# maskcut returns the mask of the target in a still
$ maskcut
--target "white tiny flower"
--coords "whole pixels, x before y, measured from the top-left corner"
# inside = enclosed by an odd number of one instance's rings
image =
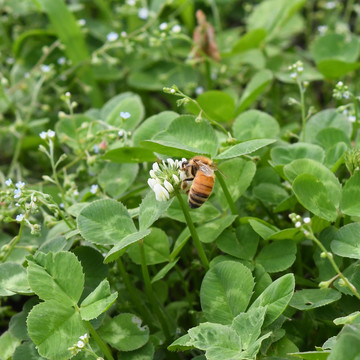
[[[124,130],[120,130],[118,133],[119,136],[122,137],[123,137],[125,133]]]
[[[328,28],[326,25],[321,25],[319,26],[318,26],[317,30],[319,31],[320,35],[324,35],[326,32]]]
[[[136,0],[127,0],[126,3],[131,6],[134,6],[136,4]]]
[[[9,179],[5,181],[5,183],[8,187],[9,186],[12,184],[12,180],[10,177]]]
[[[17,222],[21,222],[24,218],[24,214],[20,214],[16,216],[16,220]]]
[[[303,72],[304,69],[303,66],[299,66],[297,69],[297,70],[299,73]]]
[[[149,16],[149,12],[148,8],[144,7],[142,8],[140,8],[138,12],[138,17],[142,20],[147,20],[148,16]]]
[[[65,93],[65,97],[70,98],[71,97],[71,93],[69,91]]]
[[[309,224],[311,222],[311,218],[310,217],[306,217],[303,219],[304,223]]]
[[[80,26],[84,26],[86,24],[86,20],[84,19],[80,19],[79,18],[78,23]]]
[[[296,79],[297,78],[297,74],[295,73],[291,73],[290,76],[292,79]]]
[[[109,32],[111,33],[107,34],[107,41],[112,42],[117,40],[119,36],[116,32]]]
[[[167,201],[170,197],[168,192],[163,186],[159,184],[155,184],[153,191],[155,192],[155,196],[157,201]]]
[[[59,59],[58,57],[57,63],[60,65],[64,65],[66,62],[66,58],[64,57],[60,57]]]
[[[308,232],[310,231],[304,230],[304,234],[307,238],[308,237],[310,233]]]
[[[96,184],[92,185],[91,186],[90,191],[92,194],[96,194],[96,193],[98,190],[98,185],[94,185]]]
[[[341,81],[340,81],[335,85],[338,87],[342,87],[343,86],[343,82]]]
[[[49,65],[44,64],[44,65],[41,66],[41,71],[45,73],[51,72],[50,71],[51,69]]]
[[[21,195],[21,189],[18,188],[14,190],[14,198],[16,199],[20,197]]]
[[[74,196],[78,196],[79,195],[79,191],[78,190],[74,190],[73,194]]]
[[[156,162],[154,163],[153,164],[152,168],[156,173],[156,171],[160,171],[160,170],[159,166],[157,162]]]
[[[59,206],[62,210],[63,209],[65,208],[64,203],[60,203]]]
[[[125,31],[123,31],[120,33],[121,37],[125,38],[127,36],[127,32]]]
[[[348,116],[348,121],[352,123],[354,123],[356,120],[356,116],[352,115]]]
[[[99,147],[96,143],[93,147],[93,150],[95,154],[98,154],[99,152]]]
[[[16,188],[21,189],[25,186],[25,182],[19,181],[15,184]]]
[[[324,8],[330,10],[334,9],[335,7],[336,9],[336,5],[337,5],[335,1],[330,1],[326,3],[325,2]]]
[[[47,136],[50,138],[54,138],[55,136],[55,131],[49,129],[47,132]]]
[[[78,347],[76,348],[83,349],[85,347],[85,343],[83,341],[79,340],[76,345]]]
[[[87,333],[86,333],[78,338],[81,338],[79,339],[86,342],[87,341],[89,337]]]
[[[14,64],[15,60],[14,58],[10,57],[9,56],[6,60],[6,63],[10,65]]]
[[[46,139],[47,137],[47,132],[43,131],[38,135],[43,139]]]
[[[175,89],[171,89],[170,92],[172,94],[174,94],[175,93]]]
[[[167,191],[170,193],[174,191],[174,189],[172,185],[169,181],[165,180],[164,183],[164,185]]]
[[[172,32],[176,33],[180,33],[181,31],[181,26],[179,25],[174,25],[171,30],[172,30]]]
[[[300,228],[301,226],[301,222],[299,221],[298,220],[295,224],[296,229],[297,228]]]
[[[173,178],[175,182],[175,184],[176,184],[180,183],[180,179],[174,174],[173,173]]]
[[[204,92],[204,88],[202,86],[198,86],[195,90],[196,95],[200,95]]]
[[[350,92],[349,91],[345,91],[343,94],[343,98],[345,99],[349,99],[350,97]]]
[[[20,207],[20,205],[18,202],[16,203],[15,204],[16,207]]]
[[[166,22],[162,22],[164,23],[161,23],[159,27],[161,31],[162,30],[163,31],[167,29],[168,25]]]
[[[131,114],[128,112],[120,112],[120,117],[124,118],[122,119],[127,119],[131,117]]]

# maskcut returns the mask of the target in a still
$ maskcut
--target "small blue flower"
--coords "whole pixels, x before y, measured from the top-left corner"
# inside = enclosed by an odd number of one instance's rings
[[[16,221],[21,222],[22,222],[22,221],[24,218],[24,214],[20,214],[16,216]]]
[[[107,41],[112,42],[117,40],[119,36],[116,32],[109,32],[111,33],[107,34]]]
[[[46,73],[50,72],[51,68],[49,65],[44,64],[44,65],[41,66],[41,68],[42,72]]]
[[[64,65],[66,62],[66,58],[65,57],[61,57],[57,59],[57,63],[60,65]]]
[[[15,184],[16,188],[21,189],[25,186],[25,182],[19,181]]]
[[[146,20],[147,19],[149,15],[149,11],[148,8],[144,7],[142,8],[140,8],[138,12],[138,17],[143,20]]]
[[[8,187],[9,186],[12,184],[12,179],[9,178],[9,179],[5,181],[5,183]]]
[[[21,190],[22,189],[18,188],[14,190],[14,198],[16,199],[20,197],[21,195]]]
[[[93,150],[95,154],[98,154],[99,152],[99,147],[96,143],[93,147]]]
[[[127,119],[131,117],[131,114],[128,112],[120,112],[120,117],[121,117],[126,120]]]
[[[55,136],[55,131],[49,129],[47,132],[47,136],[50,138],[56,137]]]
[[[98,185],[91,185],[90,191],[92,194],[96,194],[96,193],[98,189]]]
[[[38,135],[42,138],[40,139],[44,139],[44,141],[47,137],[47,132],[43,131]]]

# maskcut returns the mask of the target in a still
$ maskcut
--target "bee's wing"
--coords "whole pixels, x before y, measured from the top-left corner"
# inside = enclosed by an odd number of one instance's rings
[[[200,171],[205,175],[209,177],[213,176],[214,172],[214,170],[209,167],[209,166],[202,163],[200,163],[199,166]]]

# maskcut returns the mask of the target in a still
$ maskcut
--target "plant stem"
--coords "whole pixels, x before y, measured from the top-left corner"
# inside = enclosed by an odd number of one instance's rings
[[[105,358],[108,360],[114,360],[114,358],[112,355],[111,351],[108,346],[101,338],[93,327],[89,321],[86,321],[86,324],[91,335],[94,339],[101,350],[104,354]]]
[[[234,215],[238,215],[238,213],[236,209],[235,204],[232,198],[225,181],[222,174],[219,171],[217,174],[217,178],[223,191],[230,208],[232,214]]]
[[[160,305],[157,301],[152,288],[150,277],[148,269],[146,262],[143,240],[140,240],[138,243],[140,248],[141,260],[141,266],[146,292],[150,301],[152,305],[153,310],[155,313],[161,325],[164,334],[167,340],[170,341],[170,334],[166,320],[163,314],[162,308],[160,310]]]
[[[187,206],[182,197],[178,191],[176,191],[175,194],[179,201],[181,206],[189,229],[196,248],[201,261],[206,271],[209,269],[209,262],[207,258],[206,254],[201,243],[198,235],[194,225],[191,218],[188,207]]]
[[[354,0],[348,0],[345,8],[344,17],[344,22],[347,24],[349,24],[351,16],[351,14],[353,10]]]
[[[5,262],[10,255],[12,251],[16,245],[19,241],[21,237],[24,227],[25,221],[22,221],[20,225],[20,227],[18,235],[16,236],[11,240],[9,244],[9,248],[7,251],[6,255],[3,257],[2,262]]]
[[[357,291],[354,285],[350,283],[350,282],[341,272],[339,268],[333,258],[332,254],[327,251],[327,250],[321,242],[316,237],[313,233],[312,230],[309,234],[309,238],[315,242],[320,248],[330,262],[333,268],[341,279],[345,282],[344,283],[357,298],[360,299],[360,295]]]
[[[301,110],[302,126],[301,141],[305,142],[305,133],[306,119],[305,102],[305,98],[304,96],[305,90],[302,84],[300,79],[297,79],[297,81],[300,93],[300,102]]]
[[[356,96],[352,95],[353,104],[355,115],[355,121],[353,125],[353,128],[351,137],[354,141],[356,145],[357,144],[358,132],[358,125],[360,120],[359,117],[358,105]]]
[[[120,256],[117,260],[117,264],[123,280],[127,290],[130,296],[138,311],[141,315],[150,328],[153,322],[152,317],[148,310],[140,300],[136,293],[136,292],[135,288],[134,288],[123,263]]]

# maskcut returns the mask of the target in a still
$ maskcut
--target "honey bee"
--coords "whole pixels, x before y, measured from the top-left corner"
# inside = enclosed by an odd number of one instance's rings
[[[214,185],[215,180],[215,176],[214,171],[216,169],[212,160],[204,156],[196,156],[187,161],[182,163],[182,170],[185,172],[186,176],[182,183],[182,189],[185,190],[189,186],[189,182],[192,182],[190,189],[188,192],[188,203],[190,208],[198,208],[207,200],[211,193]]]

